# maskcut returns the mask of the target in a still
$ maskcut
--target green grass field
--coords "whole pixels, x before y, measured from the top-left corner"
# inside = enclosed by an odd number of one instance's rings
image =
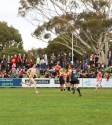
[[[59,88],[37,88],[39,92],[39,94],[35,94],[34,89],[32,88],[0,88],[0,125],[112,125],[112,90],[110,89],[105,89],[104,93],[103,94],[99,88],[98,92],[94,92],[94,89],[81,89],[82,95],[84,96],[80,97],[78,96],[78,92],[76,91],[75,95],[74,93],[73,95],[71,91],[62,91],[61,92]]]

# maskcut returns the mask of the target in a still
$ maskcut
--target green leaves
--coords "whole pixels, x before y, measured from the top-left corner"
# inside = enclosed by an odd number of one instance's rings
[[[109,39],[112,39],[108,36],[112,36],[111,33],[112,21],[110,18],[109,20],[109,15],[111,8],[112,1],[100,0],[78,0],[74,2],[74,0],[69,1],[67,0],[20,0],[21,2],[21,8],[20,12],[24,11],[23,15],[27,18],[29,19],[32,24],[35,24],[35,21],[37,21],[37,27],[34,32],[33,35],[34,36],[38,39],[44,41],[44,39],[48,39],[49,42],[51,38],[58,37],[61,39],[61,43],[59,40],[58,43],[67,47],[71,50],[72,38],[70,34],[72,34],[73,32],[74,51],[81,55],[83,54],[84,50],[88,50],[88,52],[91,52],[91,50],[94,52],[98,50],[99,50],[102,55],[101,56],[106,58],[107,56],[106,54],[108,50],[108,43]]]
[[[16,43],[17,44],[16,48],[21,42],[22,45],[22,40],[21,35],[20,35],[18,30],[11,26],[8,26],[6,22],[0,22],[0,41],[4,49],[5,48],[12,46]]]
[[[16,54],[17,56],[20,52],[22,55],[25,54],[27,55],[27,53],[22,49],[18,47],[19,48],[15,47],[9,47],[11,48],[7,48],[1,51],[0,56],[1,58],[3,54],[4,55],[8,56],[9,55],[10,56],[14,56]]]

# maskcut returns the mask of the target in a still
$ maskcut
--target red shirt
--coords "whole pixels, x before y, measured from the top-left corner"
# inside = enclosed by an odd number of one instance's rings
[[[53,68],[56,70],[60,70],[62,68],[58,65],[57,65]]]
[[[97,76],[98,78],[102,78],[102,76],[101,72],[98,72]]]
[[[98,72],[97,77],[98,81],[102,81],[102,73],[100,72]]]
[[[13,59],[15,59],[15,63],[19,62],[18,61],[18,57],[16,56],[15,55]]]

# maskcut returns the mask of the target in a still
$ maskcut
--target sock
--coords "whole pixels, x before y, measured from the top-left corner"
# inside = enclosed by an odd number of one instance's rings
[[[70,87],[68,87],[68,91],[70,91]]]
[[[62,89],[59,91],[63,91],[63,89]]]
[[[78,87],[77,90],[79,94],[80,95],[81,95],[80,90]]]

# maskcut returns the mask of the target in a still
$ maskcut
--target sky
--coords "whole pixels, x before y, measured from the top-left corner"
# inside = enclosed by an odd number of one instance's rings
[[[35,29],[36,27],[34,26],[26,20],[26,19],[19,16],[18,15],[18,7],[20,6],[19,4],[19,0],[0,0],[0,21],[3,21],[8,22],[6,23],[10,26],[12,26],[19,31],[19,32],[22,36],[23,44],[24,49],[27,50],[31,50],[33,48],[43,48],[47,47],[47,43],[41,42],[37,39],[32,37],[31,34]]]

